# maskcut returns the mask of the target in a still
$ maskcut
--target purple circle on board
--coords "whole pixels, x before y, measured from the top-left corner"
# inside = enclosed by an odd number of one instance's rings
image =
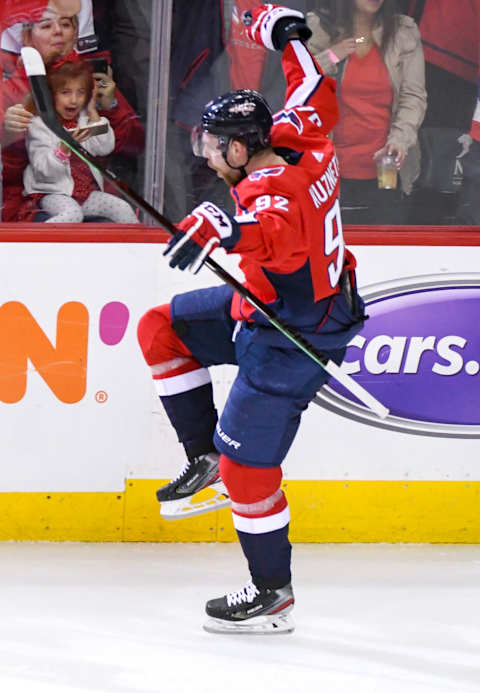
[[[359,365],[352,376],[390,409],[392,415],[423,422],[463,425],[480,425],[480,320],[480,287],[443,287],[416,290],[380,298],[368,303],[366,310],[370,317],[359,336],[363,342],[360,346],[348,346],[345,361]],[[389,343],[376,349],[374,340],[383,338],[396,339],[395,348]],[[331,379],[329,386],[351,400],[350,393]],[[419,351],[419,340],[425,340],[425,350]],[[412,362],[412,353],[416,354],[413,368],[407,365]],[[392,349],[397,350],[398,358],[392,359]],[[372,373],[372,362],[378,371]],[[387,363],[392,363],[390,372]],[[381,372],[383,362],[385,370]]]
[[[106,304],[101,310],[99,322],[99,333],[101,341],[107,345],[117,345],[124,337],[129,321],[129,309],[124,303],[115,301]]]

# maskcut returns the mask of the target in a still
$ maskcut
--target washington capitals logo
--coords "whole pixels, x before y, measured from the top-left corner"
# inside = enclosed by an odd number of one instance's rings
[[[244,102],[242,103],[234,104],[227,110],[231,113],[240,113],[244,116],[247,116],[255,110],[255,103],[251,102]]]
[[[249,180],[256,181],[263,177],[274,176],[278,176],[282,174],[286,167],[280,166],[282,167],[267,168],[259,170],[253,172],[248,176]]]
[[[281,122],[286,122],[292,124],[296,129],[299,135],[303,133],[303,124],[301,120],[297,114],[294,110],[284,110],[275,114],[273,118],[273,123],[277,124]]]

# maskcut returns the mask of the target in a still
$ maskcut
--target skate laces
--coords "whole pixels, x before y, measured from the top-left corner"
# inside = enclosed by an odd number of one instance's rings
[[[179,473],[170,483],[174,483],[180,480],[181,479],[186,475],[189,470],[191,465],[191,460],[187,459]]]
[[[252,581],[249,581],[243,589],[236,591],[231,592],[226,595],[227,606],[232,606],[244,603],[251,603],[254,599],[260,592]]]

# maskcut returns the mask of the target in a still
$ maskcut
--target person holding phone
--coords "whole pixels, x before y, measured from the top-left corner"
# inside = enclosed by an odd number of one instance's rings
[[[114,107],[115,99],[116,84],[113,78],[113,72],[111,67],[109,66],[107,58],[103,57],[94,57],[85,59],[91,64],[93,71],[93,76],[97,84],[96,96],[98,108],[102,110],[108,110]]]
[[[0,143],[2,147],[3,175],[3,196],[2,221],[13,221],[16,217],[23,200],[23,172],[28,162],[25,146],[25,138],[32,116],[24,107],[24,103],[29,93],[29,83],[23,66],[20,61],[14,74],[2,84],[4,113],[0,113]],[[78,25],[76,16],[61,16],[46,10],[41,16],[37,13],[31,16],[31,21],[24,23],[22,38],[23,45],[35,47],[40,53],[45,63],[55,69],[59,67],[65,62],[79,62],[85,59],[74,50],[77,35]],[[113,81],[111,69],[107,67],[107,73],[94,72],[94,76],[103,80],[105,85],[98,85],[97,94],[97,108],[100,114],[107,118],[115,134],[115,144],[113,152],[132,158],[140,155],[144,148],[145,136],[143,127],[138,116]],[[33,217],[33,221],[46,221],[47,213],[43,211]],[[22,21],[28,17],[17,15]],[[102,221],[110,221],[107,217]]]
[[[17,221],[26,221],[37,206],[51,215],[47,223],[81,223],[85,216],[102,216],[118,223],[139,223],[128,202],[104,192],[102,176],[94,169],[77,157],[71,155],[70,149],[51,131],[46,127],[39,116],[34,116],[30,123],[26,139],[26,145],[29,163],[23,175],[25,201],[17,216]],[[96,83],[93,78],[90,65],[86,62],[66,62],[57,69],[48,69],[47,75],[57,116],[67,130],[71,130],[74,138],[93,156],[106,156],[114,150],[115,136],[107,118],[99,116],[96,106]],[[27,103],[26,107],[35,112],[33,104]]]

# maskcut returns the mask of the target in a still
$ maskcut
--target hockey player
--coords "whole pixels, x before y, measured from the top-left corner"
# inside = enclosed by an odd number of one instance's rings
[[[281,465],[298,429],[302,412],[328,378],[325,371],[292,344],[227,285],[175,295],[170,304],[149,310],[139,323],[138,336],[145,359],[150,366],[160,398],[186,452],[187,462],[178,477],[157,492],[163,516],[180,517],[192,495],[204,487],[223,484],[232,506],[233,519],[252,579],[244,588],[207,602],[206,611],[211,618],[203,627],[212,632],[287,632],[294,629],[289,613],[295,601],[291,583],[288,502],[281,488]],[[173,268],[198,270],[208,255],[219,245],[229,253],[239,253],[247,287],[337,364],[343,360],[346,345],[363,324],[363,305],[355,290],[354,259],[344,245],[338,198],[338,169],[333,147],[326,135],[338,120],[334,82],[324,77],[303,43],[310,36],[301,13],[281,6],[262,5],[251,11],[248,38],[272,49],[281,50],[287,87],[285,109],[273,116],[262,95],[250,90],[231,91],[206,105],[193,147],[230,186],[237,212],[233,217],[209,201],[201,204],[180,223],[165,252]],[[224,363],[238,364],[238,372],[221,417],[217,421],[208,366]],[[213,506],[192,506],[189,515]]]

